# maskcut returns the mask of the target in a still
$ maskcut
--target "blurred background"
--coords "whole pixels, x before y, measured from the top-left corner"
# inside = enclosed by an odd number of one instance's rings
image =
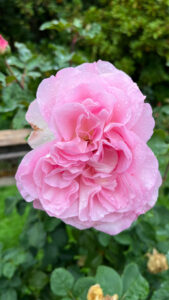
[[[168,269],[169,253],[169,71],[169,0],[92,0],[0,0],[0,154],[0,300],[33,299],[39,300],[54,299],[74,300],[86,298],[88,288],[96,282],[107,282],[104,292],[109,295],[118,294],[118,299],[129,300],[169,300],[169,273]],[[42,79],[56,73],[59,69],[70,66],[75,66],[84,62],[92,62],[99,59],[110,61],[118,68],[123,70],[131,76],[138,84],[143,93],[147,96],[146,101],[152,105],[156,126],[154,134],[148,143],[158,158],[163,181],[157,204],[153,209],[143,216],[128,230],[114,237],[96,231],[92,229],[81,232],[53,218],[48,217],[44,212],[33,210],[31,204],[26,204],[17,191],[13,178],[18,164],[21,158],[29,149],[25,139],[29,132],[29,126],[25,120],[25,113],[30,103],[35,97],[37,88]],[[98,270],[100,265],[108,266],[112,269],[103,268],[102,272]],[[130,284],[125,281],[130,274]],[[61,273],[56,274],[60,267]],[[124,286],[122,290],[120,281]],[[62,284],[66,281],[66,287]],[[138,280],[132,281],[134,277]]]

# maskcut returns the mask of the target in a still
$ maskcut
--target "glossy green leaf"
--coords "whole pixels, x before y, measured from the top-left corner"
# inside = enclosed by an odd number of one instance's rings
[[[122,293],[122,281],[118,273],[112,268],[105,266],[99,266],[96,273],[96,277],[95,278],[97,283],[100,284],[101,288],[102,288],[105,295],[109,295],[118,294],[120,297]]]
[[[101,231],[98,235],[98,238],[101,245],[105,247],[108,246],[109,242],[110,242],[111,236],[102,232]]]
[[[15,263],[8,262],[4,264],[2,272],[4,276],[8,278],[9,279],[11,279],[15,272],[16,268],[17,267],[13,264]]]
[[[82,277],[84,278],[79,278],[76,282],[73,289],[73,295],[76,295],[74,296],[79,298],[78,299],[82,300],[86,300],[87,298],[87,294],[89,289],[92,285],[96,284],[96,279],[93,277]]]
[[[54,294],[58,296],[68,296],[70,291],[71,291],[72,287],[73,287],[74,279],[71,273],[66,270],[62,268],[58,268],[53,271],[51,275],[50,282],[51,289]]]
[[[123,275],[124,290],[123,299],[126,300],[146,300],[149,293],[149,285],[146,279],[137,271],[137,267],[133,265],[133,266],[131,265],[127,267]],[[128,274],[128,278],[127,280],[127,276]],[[135,275],[135,280],[134,278]]]
[[[29,281],[29,285],[30,285],[32,290],[37,290],[39,291],[43,289],[48,282],[49,281],[48,276],[48,275],[43,272],[39,270],[35,271],[31,274]]]
[[[38,248],[44,247],[43,246],[45,242],[46,234],[44,230],[43,224],[41,223],[35,223],[35,225],[33,225],[33,226],[29,228],[28,233],[28,241],[30,246]]]
[[[2,293],[0,299],[1,300],[17,300],[18,298],[17,299],[17,294],[15,290],[13,289],[8,289],[3,292]]]
[[[32,55],[31,51],[27,48],[25,44],[17,42],[15,42],[15,46],[17,49],[19,53],[19,57],[22,62],[24,63],[28,61],[32,56]]]

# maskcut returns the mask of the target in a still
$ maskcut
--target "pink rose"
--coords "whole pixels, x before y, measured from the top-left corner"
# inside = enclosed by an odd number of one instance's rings
[[[8,43],[2,36],[1,34],[0,36],[0,54],[3,54],[5,51],[8,45]]]
[[[29,202],[33,201],[34,207],[46,211],[48,215],[61,219],[66,223],[81,229],[93,227],[101,231],[114,235],[129,227],[134,220],[153,206],[157,199],[159,186],[161,185],[161,177],[159,172],[157,159],[146,143],[153,133],[154,122],[150,105],[144,102],[145,97],[130,77],[107,62],[100,61],[93,63],[86,63],[74,68],[66,68],[60,71],[56,75],[42,81],[37,92],[37,98],[30,106],[26,116],[27,120],[35,129],[29,139],[29,143],[34,149],[23,158],[16,175],[17,186],[24,199]]]

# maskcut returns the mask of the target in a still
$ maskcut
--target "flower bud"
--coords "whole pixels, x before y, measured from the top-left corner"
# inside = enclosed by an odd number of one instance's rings
[[[5,52],[8,45],[8,43],[2,36],[1,34],[0,36],[0,54],[3,54]]]
[[[103,291],[100,286],[101,285],[98,284],[91,286],[88,292],[87,296],[87,300],[102,300],[103,298]]]
[[[147,255],[149,259],[147,265],[148,269],[150,273],[156,274],[163,271],[168,270],[169,266],[168,265],[167,259],[165,255],[160,253],[155,249],[153,249],[153,253],[152,254],[148,253],[147,254]]]

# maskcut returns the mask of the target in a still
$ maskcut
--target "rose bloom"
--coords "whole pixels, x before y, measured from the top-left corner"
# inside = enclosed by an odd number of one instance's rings
[[[30,136],[29,143],[34,150],[30,151],[23,159],[18,169],[16,176],[17,186],[24,199],[29,202],[33,201],[34,208],[43,210],[50,216],[62,219],[66,223],[81,229],[93,227],[108,234],[114,235],[129,227],[132,222],[136,220],[139,215],[144,213],[154,205],[157,199],[159,186],[161,185],[161,178],[156,157],[146,143],[153,133],[154,121],[150,105],[144,102],[145,97],[131,78],[108,62],[99,61],[92,63],[86,63],[74,68],[66,68],[60,71],[54,76],[43,80],[38,88],[36,100],[31,103],[26,116],[27,121],[31,124],[34,130]]]
[[[8,45],[8,43],[2,36],[1,34],[0,36],[0,54],[3,54],[5,51]]]

